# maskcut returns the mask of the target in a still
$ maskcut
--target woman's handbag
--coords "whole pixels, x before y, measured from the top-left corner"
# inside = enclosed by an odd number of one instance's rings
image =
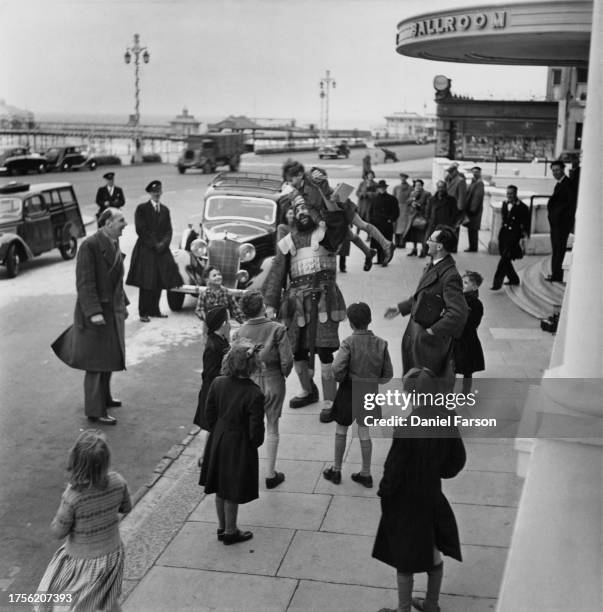
[[[411,224],[411,227],[416,229],[423,230],[426,228],[427,224],[427,219],[421,215],[418,214],[414,216],[414,217]]]

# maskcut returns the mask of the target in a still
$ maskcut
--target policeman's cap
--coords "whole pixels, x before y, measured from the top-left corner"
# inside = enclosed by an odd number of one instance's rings
[[[115,173],[113,172],[108,172],[103,175],[103,178],[107,180],[113,180],[115,175]]]
[[[158,180],[154,180],[149,183],[145,189],[147,193],[153,193],[161,191],[162,187],[162,183]]]

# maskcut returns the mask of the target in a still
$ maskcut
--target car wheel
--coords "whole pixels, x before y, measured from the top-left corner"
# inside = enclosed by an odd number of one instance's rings
[[[70,166],[68,162],[63,162],[61,165],[61,171],[66,171],[70,169]]]
[[[71,237],[68,243],[63,245],[59,246],[59,250],[64,260],[70,260],[74,258],[77,252],[77,239],[72,237]]]
[[[178,166],[178,171],[180,174],[184,174],[186,170],[186,168],[181,166]]]
[[[40,163],[37,167],[37,172],[40,174],[44,174],[46,171],[47,173],[47,165],[44,163]]]
[[[6,255],[5,264],[7,269],[8,277],[13,278],[17,276],[19,272],[20,260],[20,256],[16,244],[12,243],[9,247]]]
[[[319,155],[319,159],[323,160],[321,159],[323,159],[323,155]]]
[[[168,291],[167,296],[168,305],[172,311],[176,312],[181,310],[183,306],[185,295],[184,293]]]
[[[95,161],[91,161],[89,165],[89,167],[91,171],[95,170],[97,166],[97,162]]]
[[[212,170],[212,167],[210,162],[208,161],[203,165],[202,170],[203,174],[211,174]]]

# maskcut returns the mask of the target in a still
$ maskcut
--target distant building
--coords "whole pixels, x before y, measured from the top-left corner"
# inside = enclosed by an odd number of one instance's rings
[[[405,112],[395,112],[390,115],[385,117],[386,123],[384,137],[403,140],[415,140],[430,139],[435,136],[436,122],[436,116],[422,115],[417,113],[404,111]],[[382,128],[379,132],[383,132]]]
[[[193,115],[189,115],[188,109],[185,107],[182,112],[182,114],[177,116],[174,120],[170,121],[170,130],[172,135],[180,137],[187,137],[191,135],[199,134],[199,130],[201,123],[195,119]]]
[[[22,109],[6,104],[5,99],[0,99],[0,128],[12,128],[17,129],[26,127],[31,128],[35,126],[34,114],[30,111]]]
[[[261,128],[257,123],[245,116],[230,116],[225,119],[217,123],[211,124],[208,125],[208,131],[212,132],[221,131],[240,132],[251,133]]]

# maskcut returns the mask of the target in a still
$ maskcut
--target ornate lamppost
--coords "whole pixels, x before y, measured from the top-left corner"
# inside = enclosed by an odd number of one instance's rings
[[[326,70],[326,76],[320,80],[320,85],[321,113],[321,123],[320,146],[324,146],[328,144],[329,130],[329,93],[331,88],[335,88],[336,84],[335,80],[330,75],[330,71]]]
[[[133,117],[134,125],[134,143],[135,147],[134,156],[134,163],[142,163],[142,143],[140,135],[140,78],[139,74],[140,68],[140,55],[145,63],[149,63],[150,55],[146,47],[141,46],[139,34],[134,34],[134,43],[132,47],[127,47],[124,56],[125,63],[129,65],[134,55],[135,77],[135,113]]]

